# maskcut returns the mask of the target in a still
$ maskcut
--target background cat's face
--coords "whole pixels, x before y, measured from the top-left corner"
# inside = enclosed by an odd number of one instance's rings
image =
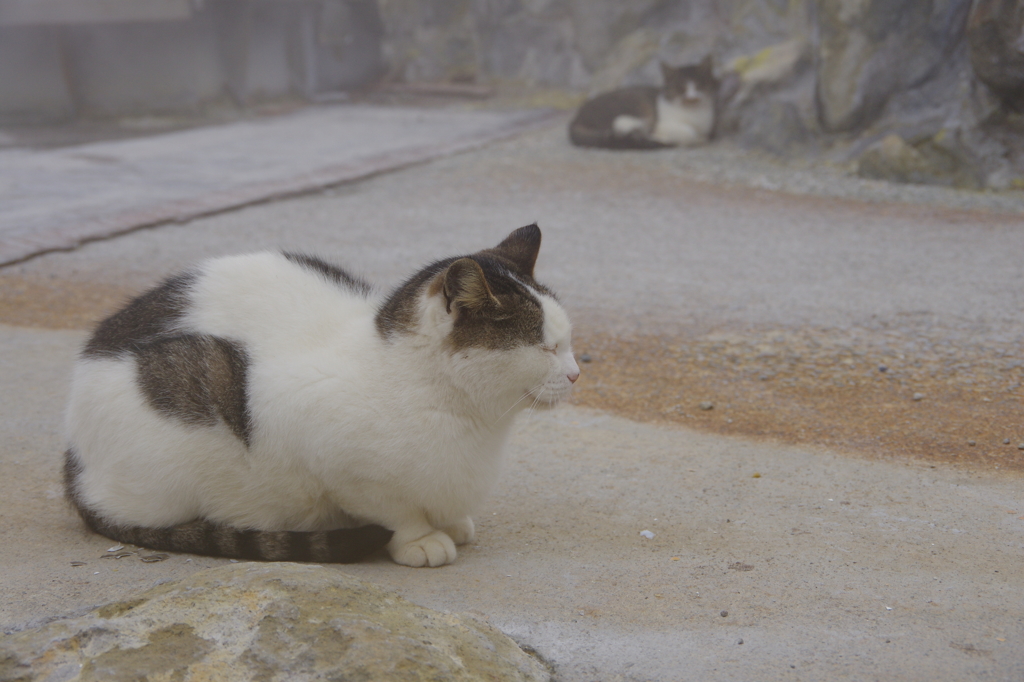
[[[686,105],[694,105],[713,101],[719,86],[719,81],[714,76],[712,62],[710,56],[698,64],[673,68],[662,62],[661,66],[664,82],[664,94],[667,99],[680,102]]]

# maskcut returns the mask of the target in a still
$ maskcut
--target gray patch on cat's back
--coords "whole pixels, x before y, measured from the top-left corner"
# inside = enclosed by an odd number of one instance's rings
[[[196,278],[195,273],[185,273],[168,279],[156,287],[135,298],[123,309],[103,320],[85,346],[82,355],[87,358],[98,358],[116,356],[137,350],[141,346],[165,334],[184,315],[189,304],[189,291]]]
[[[288,260],[310,271],[315,273],[348,290],[363,296],[368,296],[372,291],[371,285],[358,277],[352,275],[342,268],[327,262],[315,256],[285,252],[284,257]]]
[[[137,380],[151,407],[160,413],[194,425],[215,426],[220,418],[247,447],[250,443],[252,426],[247,400],[248,356],[241,344],[213,336],[199,335],[181,335],[157,340],[136,350],[137,362]]]

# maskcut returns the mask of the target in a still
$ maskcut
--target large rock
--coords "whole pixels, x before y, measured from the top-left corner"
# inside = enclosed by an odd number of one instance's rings
[[[419,607],[390,592],[332,569],[313,565],[244,563],[202,571],[182,581],[158,586],[134,599],[108,604],[82,617],[61,620],[0,639],[0,681],[45,680],[99,680],[110,682],[145,679],[270,681],[343,680],[447,681],[452,680],[551,680],[551,671],[498,630],[478,620]]]
[[[971,9],[967,32],[971,62],[979,79],[987,85],[1017,111],[1024,111],[1024,3],[1020,0],[977,0]]]
[[[820,37],[818,60],[818,93],[822,126],[829,131],[850,131],[870,124],[894,93],[917,87],[933,76],[962,42],[970,0],[819,0],[818,28]]]

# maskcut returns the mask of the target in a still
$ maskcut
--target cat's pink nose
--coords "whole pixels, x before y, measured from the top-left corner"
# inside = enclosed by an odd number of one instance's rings
[[[578,371],[567,375],[568,380],[572,383],[576,382],[580,375]]]

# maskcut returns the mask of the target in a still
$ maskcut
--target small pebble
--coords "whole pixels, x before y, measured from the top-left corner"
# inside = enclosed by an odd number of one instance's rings
[[[968,445],[972,447],[975,446],[976,446],[976,441],[972,440],[968,440]]]
[[[760,478],[761,476],[761,474],[756,472],[751,476],[754,478]]]
[[[648,530],[644,530],[640,532],[640,535],[648,539],[652,539],[655,537],[654,533]]]
[[[738,645],[740,645],[744,644],[744,640],[739,638]]]
[[[915,401],[919,401],[923,400],[925,396],[924,395],[923,393],[914,393],[913,396],[913,400]]]
[[[880,365],[878,369],[880,372],[884,373],[888,371],[888,367],[884,365]]]
[[[702,401],[699,405],[699,409],[705,411],[709,411],[714,409],[714,403],[707,401]]]
[[[151,563],[163,561],[169,558],[169,554],[164,554],[156,554],[144,556],[141,557],[141,561],[145,563]]]
[[[728,612],[727,610],[723,610],[720,612],[720,616],[723,617],[723,618],[728,616]]]
[[[1019,444],[1018,447],[1019,450],[1024,450],[1024,442],[1023,442]]]
[[[589,354],[585,353],[584,353],[579,356],[579,358],[580,362],[587,363],[592,362],[592,358]]]
[[[1005,438],[1003,441],[1003,444],[1010,444],[1010,442],[1011,442],[1009,438]]]
[[[105,550],[108,552],[115,552],[124,549],[124,545],[118,545]]]
[[[87,565],[86,562],[82,561],[73,561],[69,564],[73,567],[77,567]]]

